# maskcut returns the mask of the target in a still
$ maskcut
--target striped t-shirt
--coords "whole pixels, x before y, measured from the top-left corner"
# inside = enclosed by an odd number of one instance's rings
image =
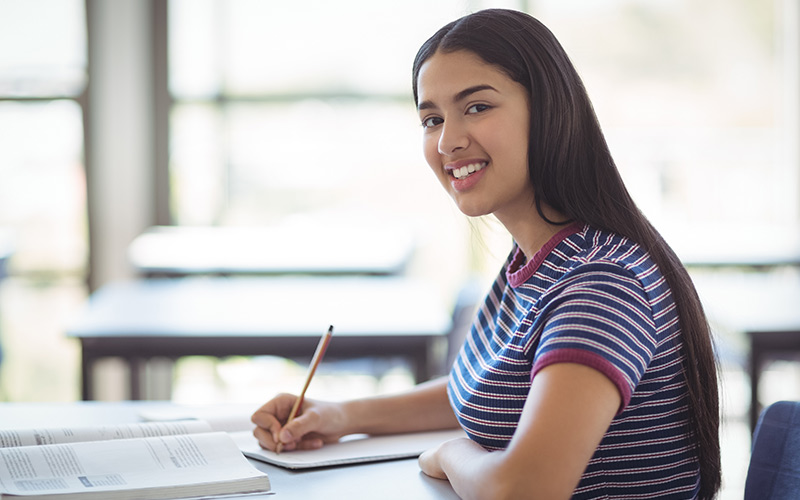
[[[688,394],[682,366],[682,338],[674,302],[668,285],[651,258],[639,245],[619,236],[576,225],[562,230],[526,264],[521,250],[514,248],[479,311],[451,372],[448,387],[449,398],[462,426],[473,440],[490,450],[505,449],[515,430],[533,378],[544,367],[557,362],[573,362],[588,365],[602,372],[616,385],[622,398],[621,406],[584,473],[573,498],[695,498],[699,490],[699,464],[688,425]]]

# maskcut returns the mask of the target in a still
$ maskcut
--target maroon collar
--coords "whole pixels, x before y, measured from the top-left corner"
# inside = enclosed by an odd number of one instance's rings
[[[540,249],[536,253],[528,262],[525,262],[525,256],[521,249],[517,246],[515,253],[506,271],[506,277],[510,285],[515,288],[526,282],[537,270],[541,264],[558,244],[568,237],[582,230],[583,226],[578,223],[572,223],[558,232]]]

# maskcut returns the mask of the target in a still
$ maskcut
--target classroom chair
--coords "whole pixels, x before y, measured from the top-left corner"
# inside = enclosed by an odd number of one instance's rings
[[[457,296],[452,313],[452,322],[451,329],[448,335],[448,349],[443,374],[447,375],[470,329],[477,310],[486,292],[485,285],[477,278],[469,278],[462,286]]]
[[[744,500],[794,500],[800,498],[800,402],[781,401],[768,406],[761,414],[754,432],[751,458],[745,484]]]

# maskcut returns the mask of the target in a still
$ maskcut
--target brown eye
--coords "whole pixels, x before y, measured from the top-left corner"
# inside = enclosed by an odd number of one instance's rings
[[[486,104],[475,104],[467,108],[466,114],[475,114],[483,112],[488,110],[492,107]]]
[[[430,128],[440,124],[444,121],[441,118],[437,117],[427,117],[429,118],[425,118],[422,122],[422,126],[425,128]]]

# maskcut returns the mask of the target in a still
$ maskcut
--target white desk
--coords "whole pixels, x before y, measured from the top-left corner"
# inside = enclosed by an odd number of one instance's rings
[[[768,361],[781,359],[800,360],[800,273],[795,270],[777,273],[741,272],[693,273],[692,276],[712,328],[743,333],[749,342],[748,368],[751,384],[751,393],[749,415],[751,431],[754,429],[762,408],[759,398],[759,385],[761,372]]]
[[[763,268],[782,266],[800,266],[800,233],[794,227],[777,227],[765,226],[744,231],[739,226],[729,225],[720,225],[696,227],[682,226],[674,228],[659,228],[667,241],[687,267],[724,268],[728,267]]]
[[[421,473],[414,458],[413,459],[302,471],[291,471],[259,462],[251,461],[254,466],[268,474],[275,495],[262,495],[245,497],[269,500],[312,500],[316,499],[383,500],[434,500],[458,498],[448,482],[430,478]],[[121,403],[0,403],[0,428],[26,428],[36,426],[84,425],[137,422],[139,411],[146,408],[163,407],[165,403],[145,402],[125,402]]]
[[[334,336],[326,353],[326,359],[350,359],[364,357],[404,357],[412,363],[418,381],[426,380],[442,372],[448,336],[451,326],[451,313],[434,290],[424,283],[400,277],[330,277],[282,276],[265,277],[149,279],[104,286],[93,294],[83,312],[67,330],[67,335],[80,340],[82,349],[83,399],[92,399],[93,363],[103,357],[122,357],[131,369],[130,399],[141,399],[142,363],[153,357],[175,358],[185,356],[275,355],[290,358],[310,359],[321,335],[331,324],[335,326]]]
[[[132,242],[129,249],[129,260],[143,276],[182,276],[198,274],[382,274],[400,274],[412,257],[414,245],[410,235],[393,228],[339,225],[322,227],[297,224],[284,226],[251,228],[233,227],[209,227],[159,226],[150,228]]]

